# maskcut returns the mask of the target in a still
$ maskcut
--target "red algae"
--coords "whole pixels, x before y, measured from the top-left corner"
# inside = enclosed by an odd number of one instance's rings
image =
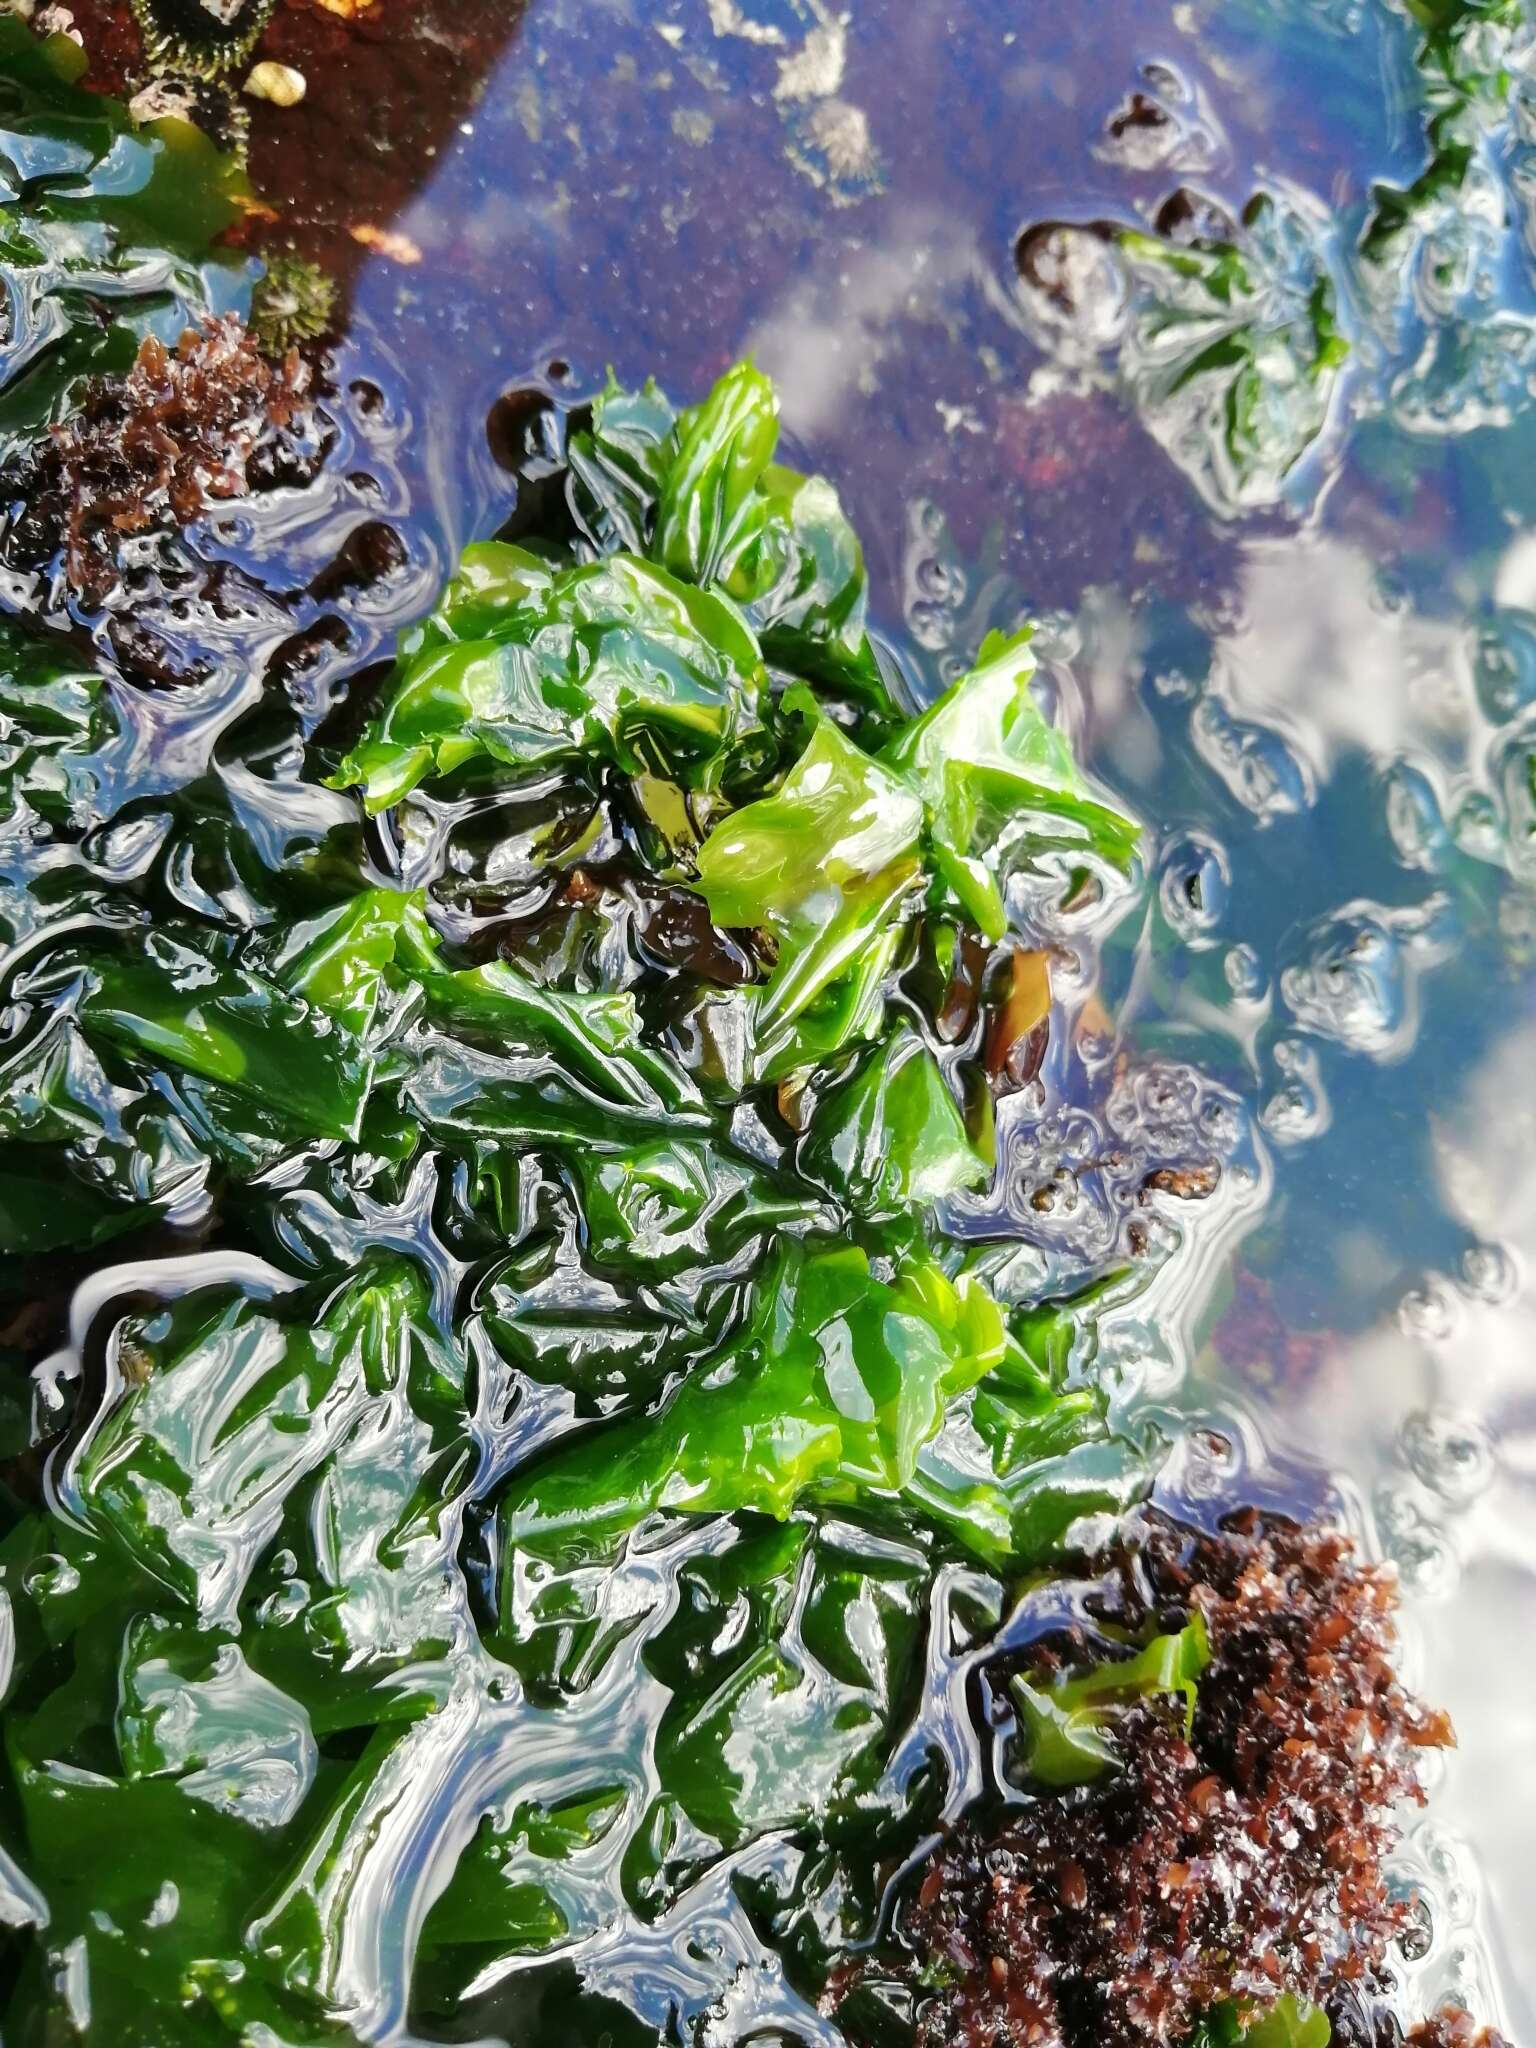
[[[90,379],[70,421],[53,429],[50,443],[38,452],[40,480],[58,526],[67,580],[76,593],[97,604],[107,599],[117,581],[123,541],[156,528],[189,525],[215,503],[245,496],[250,488],[253,457],[276,436],[301,426],[309,405],[310,371],[296,351],[275,365],[260,353],[240,320],[229,315],[183,334],[174,350],[150,335],[127,374]]]
[[[1470,2014],[1460,2007],[1446,2005],[1434,2015],[1415,2026],[1407,2038],[1408,2048],[1511,2048],[1511,2044],[1495,2029],[1480,2026]]]
[[[900,1925],[922,1983],[944,1983],[919,2008],[919,2048],[1137,2048],[1182,2042],[1205,2013],[1233,1997],[1264,2006],[1284,1994],[1315,2004],[1378,1974],[1407,1907],[1390,1895],[1381,1867],[1395,1840],[1394,1808],[1404,1799],[1422,1802],[1417,1753],[1453,1742],[1449,1721],[1411,1698],[1393,1674],[1395,1579],[1361,1560],[1344,1535],[1242,1512],[1211,1537],[1150,1512],[1137,1518],[1091,1566],[1102,1574],[1090,1605],[1115,1630],[1167,1630],[1202,1615],[1212,1654],[1187,1735],[1181,1703],[1153,1699],[1126,1708],[1112,1734],[1119,1766],[1088,1787],[1034,1798],[992,1835],[964,1826],[935,1854]],[[1035,1652],[1029,1669],[1036,1680],[1084,1663],[1085,1643],[1071,1635]],[[1462,2034],[1427,2034],[1422,2048],[1463,2048]]]

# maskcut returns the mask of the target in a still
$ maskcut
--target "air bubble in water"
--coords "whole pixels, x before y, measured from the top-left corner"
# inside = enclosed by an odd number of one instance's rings
[[[1211,945],[1227,909],[1231,883],[1230,867],[1224,849],[1206,833],[1188,832],[1173,840],[1164,853],[1159,891],[1163,912],[1170,926],[1189,947],[1200,950]]]
[[[1232,1153],[1237,1147],[1242,1134],[1239,1120],[1231,1104],[1217,1097],[1206,1104],[1199,1117],[1200,1127],[1213,1147],[1224,1154]]]
[[[913,571],[914,579],[922,596],[938,604],[953,606],[963,601],[966,588],[965,572],[956,564],[947,563],[938,556],[927,556],[919,559]]]
[[[1480,707],[1492,723],[1502,726],[1536,700],[1536,635],[1524,619],[1508,612],[1497,614],[1479,633],[1472,665]]]
[[[1404,1585],[1410,1592],[1424,1596],[1448,1592],[1458,1576],[1458,1562],[1442,1528],[1425,1510],[1413,1486],[1389,1484],[1379,1488],[1375,1501],[1376,1522],[1385,1554],[1396,1565]]]
[[[1224,1499],[1230,1496],[1234,1480],[1241,1469],[1241,1459],[1234,1439],[1223,1431],[1207,1426],[1190,1430],[1181,1440],[1177,1457],[1176,1489],[1180,1495],[1193,1499]]]
[[[1512,1298],[1518,1283],[1518,1275],[1512,1255],[1502,1246],[1495,1244],[1479,1244],[1466,1248],[1460,1261],[1460,1274],[1465,1291],[1476,1299],[1496,1305]]]
[[[1083,625],[1071,612],[1041,608],[1036,615],[1032,647],[1043,669],[1054,665],[1069,666],[1081,658],[1084,647]]]
[[[1353,904],[1311,926],[1302,936],[1295,960],[1279,976],[1283,998],[1298,1024],[1314,1034],[1337,1041],[1356,1053],[1383,1060],[1400,1057],[1410,1049],[1417,1031],[1417,971],[1422,959],[1437,952],[1441,934],[1436,929],[1443,903],[1438,898],[1414,912],[1394,912],[1366,902]]]
[[[1501,864],[1504,857],[1505,834],[1497,806],[1485,792],[1477,791],[1468,795],[1458,808],[1451,828],[1456,845],[1467,856],[1492,864]]]
[[[915,537],[937,542],[945,533],[945,520],[942,510],[934,501],[920,498],[913,501],[909,508],[909,525]]]
[[[1493,768],[1495,783],[1503,798],[1504,816],[1500,841],[1507,853],[1511,872],[1523,881],[1536,881],[1536,714],[1529,715],[1512,727],[1498,749]]]
[[[1446,1341],[1454,1332],[1460,1319],[1459,1307],[1451,1290],[1439,1276],[1431,1276],[1420,1285],[1405,1292],[1399,1303],[1397,1313],[1399,1325],[1405,1335],[1422,1342],[1439,1343]]]
[[[1305,766],[1279,733],[1263,725],[1237,719],[1218,698],[1206,697],[1195,707],[1190,720],[1191,736],[1198,754],[1220,778],[1234,798],[1263,823],[1302,812],[1311,806],[1314,794],[1311,778]]]
[[[1171,1218],[1152,1211],[1140,1221],[1140,1246],[1142,1255],[1159,1262],[1170,1258],[1178,1251],[1184,1240],[1184,1234]]]
[[[1421,1891],[1415,1890],[1403,1903],[1403,1918],[1397,1940],[1398,1949],[1406,1962],[1421,1962],[1432,1951],[1435,1935],[1434,1922],[1428,1902]]]
[[[1449,847],[1449,836],[1433,785],[1420,769],[1401,761],[1389,773],[1386,785],[1386,824],[1399,858],[1406,866],[1432,870],[1439,867]]]
[[[79,1588],[80,1576],[76,1567],[60,1554],[48,1553],[36,1558],[22,1573],[22,1585],[32,1599],[41,1605],[52,1599],[67,1597]]]
[[[1452,1508],[1465,1508],[1487,1487],[1493,1472],[1493,1451],[1487,1434],[1476,1420],[1443,1410],[1425,1410],[1410,1415],[1403,1424],[1399,1442],[1407,1466],[1427,1489]]]
[[[1096,978],[1096,966],[1077,946],[1057,945],[1050,950],[1050,983],[1053,996],[1058,1000],[1069,1000],[1093,988]]]
[[[1115,1042],[1111,1034],[1094,1031],[1083,1031],[1076,1040],[1076,1051],[1085,1071],[1091,1073],[1103,1067],[1114,1054]]]
[[[1277,1042],[1272,1053],[1283,1080],[1261,1111],[1261,1122],[1275,1142],[1287,1146],[1309,1142],[1325,1132],[1331,1120],[1331,1108],[1322,1082],[1319,1063],[1315,1051],[1298,1040],[1287,1039]]]
[[[1262,999],[1268,987],[1268,976],[1259,955],[1252,946],[1241,944],[1230,949],[1226,955],[1223,964],[1228,986],[1239,1001],[1256,1002]]]
[[[1418,1840],[1429,1869],[1442,1888],[1442,1898],[1450,1905],[1449,1893],[1458,1892],[1464,1895],[1471,1889],[1473,1877],[1465,1845],[1442,1824],[1431,1822],[1418,1831]]]
[[[1161,1330],[1153,1324],[1139,1322],[1113,1330],[1100,1354],[1099,1367],[1105,1384],[1135,1390],[1138,1400],[1165,1400],[1175,1393],[1184,1377],[1184,1365],[1175,1347],[1170,1346]]]
[[[937,651],[947,646],[952,628],[952,621],[946,609],[936,602],[928,599],[919,599],[909,604],[906,611],[906,623],[914,639],[929,652]]]

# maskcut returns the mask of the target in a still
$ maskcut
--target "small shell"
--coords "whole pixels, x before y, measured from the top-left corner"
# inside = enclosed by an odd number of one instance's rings
[[[249,96],[267,101],[280,107],[293,107],[306,96],[307,82],[303,74],[292,67],[269,60],[255,64],[244,85],[244,91]]]

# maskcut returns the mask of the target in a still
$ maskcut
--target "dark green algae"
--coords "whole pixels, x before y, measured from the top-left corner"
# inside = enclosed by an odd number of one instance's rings
[[[840,874],[832,960],[794,874],[809,817],[769,791],[817,738],[887,814],[901,796],[900,678],[866,640],[856,544],[832,515],[796,531],[796,481],[763,483],[764,408],[723,426],[716,474],[666,495],[654,465],[673,423],[650,393],[557,429],[556,518],[520,519],[526,561],[475,553],[380,695],[305,739],[268,709],[222,747],[217,772],[144,786],[157,725],[134,682],[13,633],[5,811],[13,1075],[4,1198],[27,1301],[86,1276],[69,1347],[9,1404],[14,1679],[6,1710],[15,1925],[10,2012],[16,2038],[273,2038],[668,2038],[837,2038],[810,2004],[832,1958],[875,1926],[888,1879],[979,1786],[963,1678],[1026,1572],[1079,1509],[1113,1504],[1144,1482],[1154,1444],[1112,1439],[1090,1371],[1094,1302],[1009,1305],[1006,1263],[950,1245],[931,1212],[987,1166],[988,1028],[935,1032],[967,926],[1004,937],[970,836],[1020,800],[1016,786],[907,794],[922,812],[871,871]],[[1048,914],[1086,848],[1107,894],[1129,845],[1044,738],[1045,768],[1017,857],[1009,924]],[[603,614],[576,678],[537,644],[572,616],[525,600],[569,556],[638,549],[683,586],[666,619]],[[203,269],[202,230],[122,321],[90,295],[89,354],[33,393],[28,432],[87,366],[122,366],[140,334],[243,299],[239,265]],[[708,932],[691,880],[711,833],[757,799],[768,856],[720,882],[723,932]],[[694,638],[698,584],[723,586],[765,656]],[[755,1458],[764,1357],[784,1368],[766,1407],[800,1432]],[[857,1431],[824,1384],[830,1354],[863,1386]],[[990,1274],[1010,1327],[980,1335],[950,1295],[987,1302]],[[830,1338],[782,1361],[762,1333],[802,1322]],[[742,1399],[692,1377],[723,1355]],[[636,672],[676,687],[626,696]],[[683,1430],[690,1403],[722,1426]]]
[[[986,1018],[945,1042],[929,1013],[967,931],[1015,946],[1024,902],[1114,878],[1135,834],[1088,790],[1031,698],[1028,644],[1002,643],[922,720],[898,715],[861,624],[857,553],[824,486],[812,498],[770,472],[772,391],[741,370],[651,449],[658,472],[703,457],[705,519],[672,552],[689,582],[628,555],[473,548],[349,753],[313,761],[408,839],[412,783],[535,810],[535,829],[501,849],[500,885],[565,901],[556,944],[465,952],[435,930],[432,883],[378,872],[355,822],[310,865],[231,833],[243,914],[159,893],[201,837],[181,792],[127,835],[148,857],[124,877],[97,850],[125,822],[104,797],[114,693],[33,649],[6,788],[13,857],[3,1191],[12,1257],[120,1257],[156,1222],[199,1250],[98,1270],[28,1417],[17,1403],[5,1572],[17,1646],[6,1728],[27,1942],[11,2009],[23,2040],[60,2014],[90,2034],[152,2038],[324,2038],[331,2021],[366,2039],[456,2013],[522,1958],[688,1919],[697,1890],[771,1843],[755,1901],[812,1989],[827,1952],[875,1921],[882,1870],[931,1823],[947,1789],[905,1724],[931,1654],[932,1607],[957,1570],[978,1624],[1080,1514],[1128,1498],[1143,1467],[1079,1372],[1092,1318],[991,1289],[987,1251],[945,1237],[933,1204],[991,1172]],[[773,957],[729,985],[655,957],[624,893],[633,879],[707,905],[725,928],[773,934]],[[588,453],[602,455],[619,396],[594,409]],[[740,456],[746,402],[759,453]]]
[[[611,1979],[643,2032],[707,2014],[736,1974],[699,1945],[715,1914],[740,1948],[771,1938],[783,1977],[753,1994],[808,2028],[829,1962],[877,1921],[884,1884],[961,1792],[924,1733],[927,1689],[1080,1514],[1130,1498],[1147,1470],[1086,1374],[1093,1318],[1077,1301],[1012,1300],[995,1255],[945,1235],[935,1204],[990,1175],[998,1038],[1033,903],[1117,889],[1136,830],[1087,787],[1033,699],[1026,637],[991,644],[973,676],[916,720],[865,630],[863,561],[830,486],[776,465],[772,387],[743,366],[689,413],[615,387],[572,422],[560,513],[521,541],[473,547],[355,731],[289,752],[276,811],[255,771],[145,780],[142,686],[6,623],[3,794],[6,1025],[0,1177],[13,1360],[6,1387],[6,2036],[156,2041],[376,2039],[496,2023],[529,1960],[572,1953],[595,1990]],[[144,286],[65,324],[86,337],[35,386],[29,429],[141,337],[225,308],[205,259],[145,270],[146,195],[195,141],[129,132],[96,106],[69,153],[18,164],[21,216],[39,247],[35,318],[74,287],[61,209],[108,177],[140,192],[89,271]],[[61,1290],[73,1290],[68,1344],[26,1375]],[[988,970],[943,1030],[936,1022],[964,949]],[[48,74],[19,70],[6,89],[55,104]],[[189,248],[219,224],[188,211]]]

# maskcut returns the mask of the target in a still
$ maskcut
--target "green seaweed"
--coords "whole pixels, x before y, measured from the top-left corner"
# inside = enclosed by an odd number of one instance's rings
[[[610,390],[575,437],[570,490],[590,540],[471,544],[432,612],[406,633],[371,724],[345,752],[314,744],[303,765],[322,802],[274,814],[208,779],[128,796],[121,683],[9,630],[0,638],[0,847],[8,937],[0,1126],[0,1228],[18,1289],[37,1259],[159,1229],[217,1229],[210,1258],[99,1278],[86,1373],[12,1433],[54,1458],[47,1497],[8,1496],[0,1573],[17,1643],[6,1716],[4,1890],[26,1932],[2,2023],[18,2041],[136,2039],[147,2011],[165,2043],[373,2039],[418,2010],[454,2020],[479,1977],[662,1918],[741,1855],[792,1836],[815,1848],[786,1907],[809,1961],[824,1916],[872,1929],[871,1870],[931,1812],[931,1788],[901,1747],[941,1573],[967,1573],[996,1613],[1008,1581],[1052,1556],[1077,1518],[1144,1487],[1156,1448],[1119,1437],[1088,1365],[1093,1302],[1008,1303],[946,1229],[942,1205],[991,1176],[990,1087],[980,1040],[950,1046],[934,1023],[933,959],[1009,939],[1021,914],[1133,863],[1137,830],[1091,790],[1034,698],[1027,640],[1000,641],[921,719],[898,717],[865,633],[862,560],[829,485],[777,467],[774,393],[743,367],[691,412]],[[491,818],[503,871],[545,903],[526,939],[491,951],[463,942],[445,888],[379,869],[365,813],[407,829],[418,805]],[[696,939],[663,970],[637,920],[656,901]],[[446,1795],[469,1824],[423,1857]],[[642,1689],[646,1716],[614,1716],[612,1688]]]

